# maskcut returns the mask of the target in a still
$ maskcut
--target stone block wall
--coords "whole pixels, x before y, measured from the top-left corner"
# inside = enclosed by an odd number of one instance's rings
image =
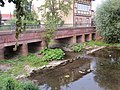
[[[66,42],[72,44],[77,43],[81,43],[86,41],[86,39],[89,41],[93,39],[94,37],[95,39],[95,28],[93,27],[70,27],[66,28],[57,28],[59,29],[55,32],[55,36],[54,38],[57,43],[64,43]],[[19,35],[18,44],[22,45],[21,46],[20,51],[21,55],[25,56],[27,55],[29,50],[28,49],[28,43],[34,43],[38,42],[41,44],[37,46],[40,47],[37,49],[43,49],[45,46],[44,40],[42,39],[42,35],[40,34],[44,34],[41,32],[44,32],[43,29],[39,29],[41,30],[28,30],[24,32]],[[4,48],[8,46],[12,46],[15,45],[16,41],[15,36],[15,31],[4,31],[0,32],[0,60],[3,59],[4,59]],[[85,36],[88,35],[87,37]],[[65,40],[67,41],[64,41]]]

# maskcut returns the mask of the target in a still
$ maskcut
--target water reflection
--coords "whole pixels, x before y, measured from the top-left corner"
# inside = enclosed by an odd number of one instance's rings
[[[30,77],[28,78],[31,80],[37,80],[40,87],[40,90],[120,90],[120,51],[119,49],[107,48],[106,49],[100,50],[94,53],[93,53],[87,57],[84,58],[73,62],[61,67],[58,67],[54,69],[50,70],[44,70],[43,72],[39,72],[34,74]],[[92,72],[89,70],[93,70]],[[89,57],[93,56],[92,57],[92,58]]]
[[[98,58],[97,59],[96,70],[94,74],[95,74],[95,78],[94,76],[95,81],[99,84],[100,87],[104,87],[105,90],[120,90],[120,50],[116,49],[105,49],[104,50],[97,52],[97,57],[100,57]],[[108,50],[108,54],[106,51]]]
[[[65,88],[69,88],[72,86],[69,86],[69,84],[75,81],[76,81],[84,75],[85,75],[89,72],[90,66],[90,60],[80,60],[82,61],[76,60],[78,61],[74,61],[74,62],[62,67],[57,68],[53,70],[48,71],[38,75],[31,77],[29,78],[32,79],[36,80],[38,81],[40,86],[42,89],[43,90],[61,90],[61,86],[64,86]]]

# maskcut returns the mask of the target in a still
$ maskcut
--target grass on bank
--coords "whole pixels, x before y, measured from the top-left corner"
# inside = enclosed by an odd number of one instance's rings
[[[0,60],[0,65],[6,65],[10,66],[10,69],[9,70],[5,72],[0,70],[0,74],[6,73],[7,74],[11,74],[15,76],[23,74],[27,74],[27,71],[23,68],[27,65],[29,65],[31,67],[39,67],[45,65],[47,65],[49,61],[55,60],[59,59],[58,60],[64,59],[63,58],[65,54],[62,50],[61,52],[61,49],[57,49],[53,50],[49,49],[45,49],[39,52],[42,54],[43,54],[43,58],[37,57],[37,56],[33,54],[29,54],[29,55],[25,57],[19,56],[18,59],[12,60]],[[120,49],[120,45],[119,43],[115,44],[107,44],[101,41],[89,41],[91,42],[86,42],[79,45],[80,44],[75,44],[75,46],[73,46],[73,51],[78,52],[82,50],[80,49],[82,49],[86,46],[94,46],[92,47],[97,46],[108,46],[119,47]]]
[[[0,78],[0,90],[39,90],[39,87],[35,84],[30,81],[26,81],[22,82],[18,81],[12,77],[8,75],[1,75]]]
[[[45,62],[41,61],[41,59],[33,54],[30,54],[24,57],[20,57],[22,56],[18,57],[18,59],[12,60],[0,60],[0,65],[6,65],[10,66],[10,69],[5,72],[0,71],[0,73],[2,73],[11,74],[15,76],[20,75],[27,74],[27,71],[24,69],[26,65],[29,65],[31,67],[39,67],[45,65],[49,64],[47,63],[49,62]]]
[[[115,47],[120,48],[120,43],[108,44],[102,41],[88,41],[90,42],[79,43],[73,44],[71,48],[73,50],[71,51],[78,52],[82,52],[80,51],[86,49],[86,47],[89,47],[93,49],[93,48],[97,47],[106,46],[111,47]]]
[[[90,42],[85,42],[85,45],[90,46],[104,46],[115,47],[120,48],[120,43],[111,43],[109,44],[102,41],[88,41]]]
[[[108,44],[102,41],[91,41],[83,43],[85,46],[110,46],[110,44]]]
[[[39,57],[33,54],[30,54],[24,57],[20,56],[16,59],[14,60],[0,60],[0,65],[7,65],[9,67],[10,65],[10,69],[6,71],[2,71],[1,69],[0,73],[4,73],[16,76],[21,75],[25,75],[29,72],[26,71],[30,69],[28,68],[36,68],[40,67],[44,65],[47,65],[49,61],[57,60],[61,60],[63,59],[65,54],[63,50],[61,49],[46,49],[46,48],[42,50],[41,49],[40,53],[42,57]]]

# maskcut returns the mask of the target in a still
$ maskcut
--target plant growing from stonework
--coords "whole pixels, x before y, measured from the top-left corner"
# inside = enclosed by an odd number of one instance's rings
[[[71,5],[73,0],[45,0],[44,4],[39,8],[39,9],[43,11],[42,18],[42,20],[45,25],[45,31],[43,35],[43,38],[46,44],[46,46],[47,48],[51,40],[54,36],[55,30],[57,30],[57,26],[63,24],[64,20],[63,22],[62,17],[63,15],[66,16],[68,15],[70,8],[71,10]]]
[[[97,8],[95,20],[97,29],[100,33],[100,34],[103,38],[105,42],[110,43],[116,43],[120,42],[120,0],[107,0],[101,4],[100,7]]]
[[[83,49],[83,45],[81,44],[75,43],[77,44],[72,45],[72,50],[75,52],[79,52]]]
[[[43,59],[41,60],[45,62],[46,60],[46,62],[56,60],[62,60],[64,58],[65,54],[63,50],[61,49],[52,49],[46,48],[42,50],[41,49],[40,54],[42,54],[44,56],[40,59]]]

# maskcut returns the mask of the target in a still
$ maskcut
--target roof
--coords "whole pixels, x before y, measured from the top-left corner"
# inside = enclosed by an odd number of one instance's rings
[[[9,20],[14,16],[11,14],[1,14],[2,18],[2,20]]]

